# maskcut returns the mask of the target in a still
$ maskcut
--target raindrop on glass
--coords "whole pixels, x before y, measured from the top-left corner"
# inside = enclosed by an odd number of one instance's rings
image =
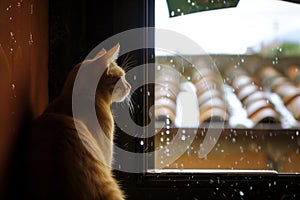
[[[30,13],[32,16],[33,12],[33,4],[31,4],[30,9]]]
[[[185,141],[186,140],[186,136],[184,135],[182,135],[181,138],[182,141]]]
[[[33,43],[33,37],[32,33],[30,33],[29,38],[29,45],[32,45]]]
[[[244,192],[243,191],[239,191],[240,196],[244,196]]]
[[[10,5],[5,9],[8,11],[13,7]]]

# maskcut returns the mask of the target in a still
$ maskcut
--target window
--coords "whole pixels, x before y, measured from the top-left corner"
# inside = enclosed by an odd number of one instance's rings
[[[299,128],[300,112],[298,108],[300,104],[300,20],[300,5],[284,1],[268,0],[240,0],[236,7],[200,12],[186,13],[179,7],[172,11],[166,1],[155,1],[155,8],[156,46],[155,53],[155,135],[154,139],[155,153],[154,166],[149,167],[149,172],[164,172],[168,173],[177,172],[199,172],[203,173],[210,172],[274,174],[294,174],[300,172],[300,135]],[[187,1],[191,8],[197,5],[193,1]]]

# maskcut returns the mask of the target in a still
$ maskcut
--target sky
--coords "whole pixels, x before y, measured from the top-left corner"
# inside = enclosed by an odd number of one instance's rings
[[[157,0],[155,3],[155,27],[169,30],[177,32],[191,39],[203,48],[204,52],[215,54],[223,53],[228,54],[242,54],[246,53],[248,47],[258,51],[262,44],[266,45],[273,41],[290,41],[300,43],[300,4],[291,3],[278,0],[241,0],[236,8],[231,8],[216,10],[195,13],[177,17],[170,18],[166,0]],[[184,44],[181,44],[187,53],[193,53],[188,51],[188,46],[184,47]]]

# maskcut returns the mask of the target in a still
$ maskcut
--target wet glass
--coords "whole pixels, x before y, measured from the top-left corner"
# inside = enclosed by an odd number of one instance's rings
[[[300,141],[299,131],[300,109],[300,44],[300,5],[283,1],[267,0],[261,1],[240,0],[236,8],[229,8],[170,17],[172,12],[165,2],[156,1],[155,14],[155,24],[156,28],[168,29],[181,34],[197,43],[204,50],[200,55],[183,44],[173,42],[178,46],[184,46],[183,51],[168,51],[160,49],[156,49],[155,86],[155,137],[154,142],[157,152],[155,158],[155,167],[151,171],[212,172],[229,171],[233,173],[300,173],[300,159],[299,155]],[[191,5],[194,1],[188,1]]]

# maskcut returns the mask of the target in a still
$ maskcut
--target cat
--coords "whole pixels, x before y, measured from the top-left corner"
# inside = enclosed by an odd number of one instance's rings
[[[111,102],[120,102],[127,98],[132,86],[125,80],[125,71],[115,63],[120,47],[118,44],[108,51],[103,49],[93,58],[85,61],[75,66],[68,76],[60,96],[55,99],[46,109],[44,113],[33,123],[32,130],[29,137],[29,145],[27,156],[27,177],[28,181],[27,186],[29,199],[70,199],[74,200],[78,199],[97,200],[122,200],[126,198],[113,175],[111,167],[113,160],[113,145],[114,125],[113,116],[110,108]],[[96,130],[89,120],[89,112],[81,119],[74,118],[72,112],[72,97],[73,87],[78,71],[83,68],[97,70],[105,70],[99,81],[95,96],[82,95],[85,101],[96,101],[95,105],[98,121],[102,130]],[[88,89],[82,81],[82,93],[86,94]],[[104,135],[109,138],[109,142],[98,141]]]

